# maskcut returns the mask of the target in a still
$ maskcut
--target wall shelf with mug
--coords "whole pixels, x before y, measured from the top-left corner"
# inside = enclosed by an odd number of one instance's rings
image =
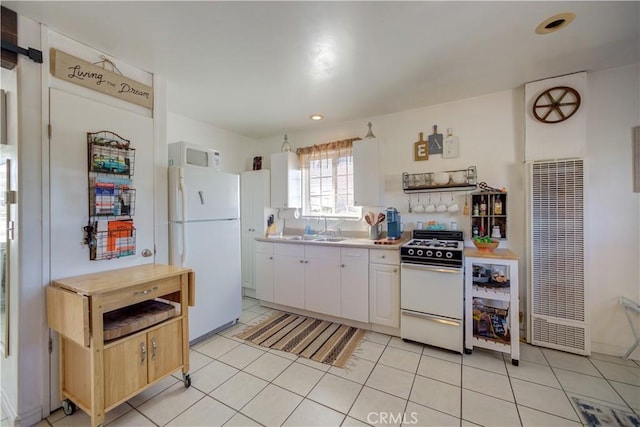
[[[496,239],[507,239],[507,192],[491,192],[483,191],[481,192],[473,193],[471,199],[471,237],[482,236],[489,236]]]
[[[469,166],[468,168],[456,170],[438,172],[410,173],[404,172],[402,175],[402,186],[405,194],[414,193],[441,192],[464,191],[471,191],[477,189],[477,171],[475,166]]]

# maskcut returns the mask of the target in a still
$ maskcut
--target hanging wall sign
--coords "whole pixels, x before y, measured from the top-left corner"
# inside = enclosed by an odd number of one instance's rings
[[[50,70],[51,74],[58,78],[105,94],[152,109],[153,105],[153,88],[128,78],[113,71],[108,70],[99,65],[93,64],[56,49],[52,48],[50,52]]]

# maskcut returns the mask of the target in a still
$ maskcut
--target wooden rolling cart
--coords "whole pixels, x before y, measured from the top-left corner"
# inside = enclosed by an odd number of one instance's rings
[[[465,261],[465,333],[464,352],[470,355],[474,347],[485,348],[510,354],[512,364],[517,367],[519,363],[519,336],[518,257],[508,249],[496,249],[490,252],[466,247],[464,251]]]
[[[190,387],[188,307],[195,305],[194,274],[190,269],[160,264],[148,264],[139,266],[55,280],[46,289],[48,326],[59,333],[60,353],[60,386],[64,412],[69,416],[78,407],[90,415],[92,427],[104,424],[105,412],[117,406],[151,385],[181,368],[185,387]],[[105,329],[116,310],[134,312],[129,321],[121,321],[122,336],[108,340],[114,336],[111,329]],[[157,312],[146,315],[140,312],[147,305],[168,306],[161,318]],[[158,298],[169,302],[164,305]]]

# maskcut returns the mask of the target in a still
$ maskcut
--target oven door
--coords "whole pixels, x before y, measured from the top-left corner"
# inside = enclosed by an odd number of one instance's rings
[[[462,320],[464,307],[463,288],[463,272],[462,268],[441,267],[407,263],[402,262],[401,267],[401,308],[405,310]]]

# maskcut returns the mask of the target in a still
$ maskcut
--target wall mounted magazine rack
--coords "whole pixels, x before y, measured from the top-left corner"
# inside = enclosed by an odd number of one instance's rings
[[[136,231],[132,219],[135,213],[136,192],[132,185],[132,179],[135,169],[135,149],[130,147],[130,141],[123,138],[113,132],[107,131],[101,131],[93,133],[87,133],[88,152],[88,207],[89,221],[85,229],[85,242],[90,246],[90,260],[112,259],[135,254]]]

